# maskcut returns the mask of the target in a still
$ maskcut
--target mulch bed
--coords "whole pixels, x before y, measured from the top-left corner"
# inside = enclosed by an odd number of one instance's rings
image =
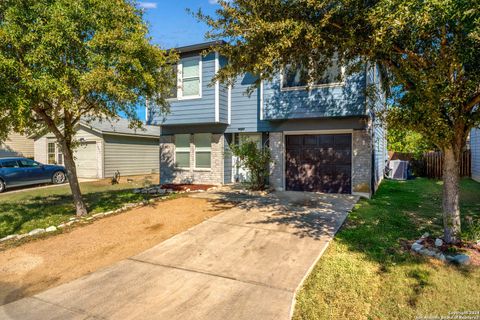
[[[171,189],[174,191],[199,191],[201,190],[206,191],[211,188],[216,186],[212,185],[198,184],[164,184],[160,187],[163,189]]]

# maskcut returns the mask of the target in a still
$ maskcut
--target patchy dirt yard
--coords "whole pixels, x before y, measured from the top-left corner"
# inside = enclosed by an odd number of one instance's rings
[[[134,209],[128,212],[98,220],[91,224],[74,228],[61,234],[29,242],[17,247],[0,251],[0,305],[5,304],[67,282],[141,252],[213,216],[230,207],[231,205],[215,203],[205,199],[183,197],[157,203],[151,206]]]

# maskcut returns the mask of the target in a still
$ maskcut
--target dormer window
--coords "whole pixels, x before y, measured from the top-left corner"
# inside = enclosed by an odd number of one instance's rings
[[[179,71],[178,78],[178,90],[177,94],[179,99],[201,98],[201,56],[194,56],[196,57],[183,58],[180,62],[178,67]]]
[[[288,91],[289,90],[304,90],[308,88],[317,88],[335,86],[344,85],[339,79],[343,71],[343,69],[338,64],[335,59],[332,64],[325,71],[322,77],[311,82],[309,82],[310,76],[310,70],[301,64],[295,64],[297,65],[290,64],[286,66],[282,74],[281,78],[282,90]]]

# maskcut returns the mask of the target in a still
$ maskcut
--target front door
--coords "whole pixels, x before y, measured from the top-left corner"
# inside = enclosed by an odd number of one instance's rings
[[[286,135],[286,189],[294,191],[312,191],[330,193],[351,193],[351,168],[352,146],[351,134],[318,134],[314,135]]]

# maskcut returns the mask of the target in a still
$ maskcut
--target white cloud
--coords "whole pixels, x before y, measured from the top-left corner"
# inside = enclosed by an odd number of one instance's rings
[[[153,2],[138,2],[138,6],[145,9],[153,9],[157,8],[157,3]]]

